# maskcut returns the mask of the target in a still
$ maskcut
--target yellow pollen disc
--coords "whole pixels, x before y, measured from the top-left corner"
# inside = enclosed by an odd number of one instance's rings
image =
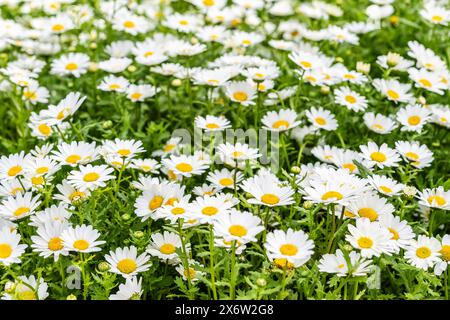
[[[49,170],[49,168],[47,167],[40,167],[36,169],[36,173],[41,174],[47,173]]]
[[[282,268],[292,269],[294,268],[294,264],[290,262],[285,258],[276,258],[278,259],[274,259],[274,263],[277,267]]]
[[[168,199],[165,203],[165,205],[174,205],[175,201],[176,202],[180,200],[176,197],[172,197]]]
[[[239,151],[235,151],[231,154],[234,158],[238,158],[243,156],[244,154],[243,152]]]
[[[176,180],[177,178],[176,174],[171,170],[170,169],[167,173],[168,176],[170,180]]]
[[[175,215],[179,215],[185,213],[185,209],[180,207],[176,207],[172,209],[171,212],[171,213]]]
[[[289,128],[289,122],[285,120],[279,120],[275,122],[274,122],[272,126],[273,128],[278,129],[282,127],[283,128],[287,128],[285,129]]]
[[[118,154],[122,156],[127,156],[131,154],[131,151],[128,149],[121,149],[117,151]]]
[[[135,261],[132,259],[127,258],[120,260],[117,264],[117,269],[121,272],[127,274],[129,274],[133,272],[137,269],[137,265]]]
[[[10,245],[5,243],[1,243],[0,246],[0,259],[5,259],[9,257],[12,253],[12,249]]]
[[[175,246],[169,243],[162,245],[159,250],[160,250],[160,252],[167,255],[175,253],[176,249]]]
[[[439,119],[442,123],[447,123],[448,121],[446,118],[442,117]]]
[[[317,117],[316,116],[315,121],[318,125],[322,125],[320,126],[326,125],[327,122],[326,119],[325,119],[321,117]]]
[[[64,111],[60,111],[57,115],[57,119],[60,120],[62,120],[65,116]]]
[[[76,154],[71,154],[73,155],[69,155],[65,160],[67,163],[74,164],[81,160],[81,157],[80,156]]]
[[[312,64],[310,62],[306,61],[300,61],[300,65],[304,67],[305,68],[311,68],[312,66]]]
[[[65,69],[69,71],[73,71],[77,69],[78,69],[78,65],[75,63],[68,63],[65,67]]]
[[[80,191],[76,191],[74,192],[69,196],[69,200],[72,202],[75,202],[85,197],[85,193]]]
[[[357,169],[357,166],[352,163],[346,163],[348,164],[344,164],[343,167],[343,168],[347,169],[351,172],[352,172]]]
[[[264,78],[264,74],[260,73],[255,73],[255,76],[258,78]]]
[[[220,185],[224,186],[228,186],[233,185],[234,181],[233,183],[233,179],[229,178],[223,178],[219,180]]]
[[[386,186],[379,186],[379,189],[383,191],[383,192],[388,194],[393,192],[394,191],[390,188]]]
[[[48,249],[52,251],[57,251],[63,249],[63,247],[62,240],[58,237],[53,237],[55,238],[51,238],[48,243]]]
[[[214,85],[218,85],[220,82],[218,80],[214,79],[211,79],[207,80],[207,83]]]
[[[348,217],[352,218],[356,216],[351,212],[347,210],[345,210],[344,213],[345,216]]]
[[[190,172],[194,169],[193,168],[190,164],[186,163],[182,163],[184,162],[178,164],[174,167],[178,170],[182,172]]]
[[[442,245],[442,247],[440,251],[438,252],[441,254],[441,258],[446,261],[450,261],[450,245]]]
[[[388,228],[388,229],[391,233],[392,235],[391,240],[398,240],[399,238],[399,234],[396,230],[392,228]]]
[[[40,124],[37,128],[40,133],[46,136],[50,135],[51,133],[51,129],[48,125],[43,123],[44,124]]]
[[[138,92],[134,92],[136,93],[132,93],[130,97],[134,100],[137,100],[142,97],[143,94]]]
[[[150,210],[154,210],[158,208],[162,205],[164,198],[160,196],[154,196],[149,203],[148,209],[149,208]]]
[[[431,21],[432,20],[436,22],[440,22],[443,21],[443,17],[439,15],[434,15],[431,17]]]
[[[150,51],[148,51],[144,53],[144,57],[148,57],[154,55],[154,52]]]
[[[23,94],[25,98],[32,100],[35,100],[37,97],[36,92],[25,91]]]
[[[425,259],[431,256],[431,250],[427,247],[424,246],[417,249],[416,252],[417,257],[422,258],[420,259]]]
[[[373,161],[380,162],[385,162],[387,159],[385,155],[383,153],[379,152],[373,152],[370,156]]]
[[[444,206],[446,204],[446,200],[442,197],[438,195],[433,195],[435,196],[429,196],[427,200],[430,205],[434,204],[432,203],[434,202],[439,206]]]
[[[400,95],[395,91],[391,90],[387,90],[387,93],[388,97],[394,100],[396,100],[400,98]]]
[[[246,39],[244,39],[243,41],[242,39],[242,44],[249,45],[251,45],[252,42],[250,40]]]
[[[214,215],[218,213],[218,209],[216,207],[210,206],[206,206],[208,207],[204,207],[201,212],[205,215],[210,216]]]
[[[346,95],[348,96],[345,96],[345,100],[348,102],[352,104],[356,103],[357,99],[356,101],[356,98],[350,95]]]
[[[213,6],[215,3],[215,1],[213,0],[203,0],[203,4],[206,6]]]
[[[354,75],[350,74],[346,74],[345,73],[344,78],[349,79],[355,79],[356,77]]]
[[[239,25],[241,22],[241,20],[237,18],[233,19],[230,23],[230,25],[234,27],[235,26]]]
[[[325,201],[327,200],[331,200],[335,199],[336,200],[341,200],[343,197],[344,196],[340,193],[336,191],[329,191],[322,195],[321,199]]]
[[[16,295],[18,300],[37,300],[36,294],[33,291],[29,290],[25,290],[27,291],[18,292]]]
[[[17,208],[14,212],[14,216],[16,217],[19,217],[26,213],[30,212],[30,208],[28,207],[21,207]]]
[[[15,166],[11,167],[8,171],[8,176],[13,177],[11,176],[15,176],[22,172],[22,167],[20,166]]]
[[[73,247],[78,250],[83,251],[89,248],[89,244],[86,240],[80,239],[81,240],[77,240],[73,243]]]
[[[193,268],[189,268],[189,273],[189,277],[191,280],[195,278],[196,273],[194,269]],[[186,278],[188,278],[188,272],[187,272],[188,270],[184,270],[184,272],[183,273]]]
[[[421,119],[419,116],[415,115],[414,116],[410,116],[407,120],[410,125],[418,125],[420,123]]]
[[[275,194],[271,194],[267,193],[269,194],[265,194],[261,197],[261,201],[266,204],[270,205],[274,205],[279,203],[280,202],[280,198],[276,195]]]
[[[206,123],[206,128],[211,129],[216,129],[221,127],[217,124],[215,123],[208,123],[207,125]]]
[[[378,215],[376,211],[371,208],[362,208],[358,210],[358,212],[359,216],[364,217],[370,219],[370,221],[375,221],[378,217]]]
[[[135,27],[135,23],[132,21],[128,20],[124,22],[123,25],[125,28],[133,28]]]
[[[169,152],[175,148],[177,146],[173,144],[168,144],[164,146],[163,151],[165,152]]]
[[[311,82],[315,82],[318,80],[314,77],[309,75],[310,76],[306,76],[306,79],[310,81]]]
[[[17,193],[25,191],[22,189],[24,188],[18,187],[13,189],[12,189],[10,193],[10,194],[14,196],[18,194]]]
[[[420,158],[419,155],[413,152],[407,152],[406,155],[406,157],[412,160],[416,161]]]
[[[241,237],[245,236],[247,234],[247,230],[244,226],[240,225],[232,225],[228,230],[230,234],[234,236]]]
[[[64,30],[64,25],[60,24],[56,24],[52,26],[52,31],[56,32],[60,32],[60,31]]]
[[[151,166],[143,165],[141,165],[140,168],[144,171],[149,171],[153,168]]]
[[[92,173],[88,173],[84,175],[83,180],[86,182],[92,182],[97,181],[100,177],[100,175],[99,174],[95,172],[90,172]]]
[[[186,20],[180,20],[179,23],[181,25],[187,25],[190,23]]]
[[[373,123],[372,128],[380,130],[384,130],[384,126],[380,124],[374,124]]]
[[[236,92],[233,94],[233,98],[238,101],[241,102],[246,101],[248,99],[248,95],[244,92]]]
[[[297,246],[296,246],[293,244],[285,244],[281,246],[279,250],[280,250],[281,254],[289,256],[293,256],[297,254],[298,250]]]
[[[116,90],[121,88],[121,86],[117,84],[112,84],[108,87],[112,90]]]
[[[366,249],[371,248],[373,245],[373,240],[367,237],[360,237],[357,242],[360,247]]]
[[[429,80],[425,79],[421,79],[417,81],[423,86],[427,88],[431,88],[432,87],[432,83]]]
[[[43,176],[36,176],[31,178],[31,181],[33,185],[40,185],[44,184],[45,181],[44,180]]]
[[[340,269],[344,268],[345,265],[343,264],[339,264],[338,267]]]

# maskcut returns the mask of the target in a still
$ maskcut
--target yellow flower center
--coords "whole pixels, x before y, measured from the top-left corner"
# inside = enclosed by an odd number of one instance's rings
[[[215,4],[215,0],[203,0],[203,4],[206,6],[213,6]]]
[[[396,230],[392,228],[388,228],[388,229],[391,233],[392,235],[391,240],[398,240],[399,238],[399,234]]]
[[[245,40],[242,40],[242,44],[247,45],[251,45],[252,41],[251,43],[251,40],[247,39],[243,39]]]
[[[171,213],[175,215],[179,215],[185,213],[185,209],[180,207],[176,207],[172,209],[171,212]]]
[[[385,155],[383,153],[379,152],[373,152],[370,156],[373,161],[380,162],[385,162],[387,159]]]
[[[167,243],[163,245],[159,249],[161,253],[168,255],[175,253],[176,249],[174,245],[169,243]]]
[[[439,206],[444,206],[446,204],[446,200],[442,197],[438,195],[434,195],[434,196],[427,197],[429,198],[427,200],[430,205],[434,204],[433,203],[433,202],[437,204]]]
[[[127,156],[131,154],[131,151],[128,149],[121,149],[116,152],[121,156]]]
[[[163,201],[164,200],[162,196],[154,196],[149,203],[149,206],[148,206],[150,210],[154,210],[158,208],[162,205]]]
[[[219,210],[215,207],[211,206],[206,206],[208,207],[204,207],[201,212],[205,215],[210,216],[217,214]]]
[[[367,237],[360,237],[357,242],[360,247],[366,249],[371,248],[373,245],[373,240]]]
[[[352,218],[356,216],[351,212],[347,210],[345,210],[344,213],[345,216],[348,217]]]
[[[348,102],[352,104],[356,103],[357,99],[356,101],[356,98],[350,95],[346,95],[348,96],[345,96],[345,100]]]
[[[129,274],[133,272],[137,269],[137,265],[135,261],[132,259],[127,258],[120,260],[117,264],[117,269],[121,272],[127,274]]]
[[[233,182],[234,184],[233,179],[229,178],[223,178],[219,180],[219,183],[223,186],[229,186],[233,184]]]
[[[85,197],[85,193],[80,191],[76,191],[71,194],[70,193],[69,200],[72,202],[76,202],[81,199]]]
[[[24,97],[31,100],[35,100],[37,97],[36,92],[26,91],[25,90],[23,94],[24,96]]]
[[[247,230],[244,226],[240,225],[232,225],[228,230],[230,234],[234,236],[241,237],[245,236],[247,234]]]
[[[417,257],[422,258],[420,259],[425,259],[431,256],[431,250],[427,247],[424,246],[417,249],[416,252]]]
[[[47,167],[40,167],[36,169],[36,173],[39,174],[43,174],[48,172],[49,170],[49,168]]]
[[[37,127],[37,128],[40,133],[46,136],[50,135],[51,133],[51,129],[47,124],[43,123],[41,124]]]
[[[261,201],[266,204],[270,205],[274,205],[279,203],[280,202],[280,198],[277,195],[268,193],[269,194],[265,194],[261,197]]]
[[[19,217],[26,213],[30,212],[30,208],[28,207],[21,207],[17,208],[14,212],[14,216],[16,217]]]
[[[359,216],[364,217],[370,219],[370,221],[375,221],[378,217],[378,215],[376,211],[371,208],[362,208],[358,210],[358,212]]]
[[[29,290],[25,290],[27,291],[18,292],[17,295],[17,299],[20,300],[37,300],[36,294],[33,291]]]
[[[414,116],[410,116],[407,120],[410,125],[418,125],[420,123],[421,119],[419,116],[415,115]]]
[[[73,71],[77,69],[78,69],[78,65],[75,63],[68,63],[65,68],[65,69],[69,71]]]
[[[56,32],[60,32],[60,31],[64,30],[64,25],[60,24],[56,24],[52,26],[52,31]]]
[[[130,97],[134,100],[137,100],[142,97],[143,94],[138,92],[134,92],[136,93],[132,93]]]
[[[349,79],[355,79],[356,77],[352,74],[346,74],[345,73],[344,78]]]
[[[294,264],[290,262],[285,258],[276,258],[278,259],[274,259],[274,264],[280,268],[294,269]]]
[[[88,173],[84,175],[83,180],[86,182],[92,182],[97,181],[100,177],[100,175],[99,174],[95,172],[90,172],[92,173]]]
[[[86,240],[80,239],[81,240],[76,240],[73,244],[73,246],[74,248],[79,250],[82,251],[86,250],[89,246],[89,244]]]
[[[413,152],[407,152],[406,155],[406,157],[412,160],[417,161],[419,159],[419,155]]]
[[[236,158],[242,157],[244,154],[243,152],[239,151],[234,151],[232,154],[233,157]]]
[[[443,21],[443,17],[439,15],[433,15],[431,18],[432,21],[439,22]]]
[[[122,87],[118,84],[112,84],[108,87],[112,90],[116,90],[121,88]]]
[[[15,176],[22,172],[22,167],[20,166],[15,166],[11,167],[8,171],[8,176],[13,177],[11,176]]]
[[[180,25],[184,25],[184,26],[189,24],[190,23],[186,20],[180,20],[179,23]]]
[[[163,151],[165,152],[169,152],[175,148],[177,146],[173,144],[168,144],[164,146]]]
[[[293,244],[285,244],[281,246],[279,250],[280,250],[281,254],[289,256],[293,256],[297,254],[298,250],[297,246],[296,246]]]
[[[71,154],[73,155],[69,155],[65,160],[67,163],[74,164],[81,160],[81,157],[80,156],[76,154]]]
[[[438,252],[441,254],[441,258],[446,261],[450,261],[450,245],[442,245],[442,247],[440,251]]]
[[[219,81],[214,79],[209,79],[211,80],[207,80],[208,83],[214,85],[218,85],[219,83]]]
[[[154,55],[154,52],[152,51],[148,51],[144,53],[144,57],[148,57]]]
[[[321,117],[317,117],[316,116],[315,121],[318,125],[322,125],[320,126],[326,125],[327,122],[326,119],[325,119]]]
[[[343,165],[343,168],[347,169],[351,172],[352,172],[357,169],[357,166],[355,164],[351,163],[347,163]]]
[[[341,200],[343,197],[344,196],[340,193],[336,191],[329,191],[322,195],[321,199],[325,201],[327,200],[331,200],[335,199],[336,200]]]
[[[289,122],[285,120],[279,120],[275,122],[274,122],[272,126],[273,128],[278,129],[281,127],[285,128],[289,128]]]
[[[240,92],[236,92],[233,94],[233,98],[238,101],[241,102],[246,101],[248,99],[248,95],[244,92],[238,91]]]
[[[50,239],[48,243],[48,249],[52,251],[58,251],[62,249],[63,249],[63,247],[62,240],[58,237],[54,237]]]
[[[12,253],[12,249],[10,245],[5,243],[1,243],[3,244],[0,244],[0,259],[5,259],[9,257]]]
[[[380,130],[383,130],[384,128],[384,126],[380,124],[373,124],[372,128]]]
[[[208,123],[207,125],[206,123],[206,128],[211,129],[216,129],[221,127],[217,124],[215,123]]]
[[[132,21],[128,20],[124,22],[123,25],[125,28],[133,28],[135,27],[135,23]]]
[[[191,280],[195,278],[196,273],[195,269],[191,268],[189,268],[189,277]],[[183,273],[186,278],[188,278],[188,270],[184,270]]]
[[[387,90],[387,93],[388,97],[394,100],[396,100],[400,98],[400,96],[396,91],[392,90]]]
[[[181,171],[182,172],[190,172],[194,169],[193,168],[190,164],[182,162],[183,163],[180,163],[175,166],[177,170]]]
[[[418,80],[419,83],[423,86],[427,88],[431,88],[432,87],[432,83],[428,80],[423,78],[423,79]]]
[[[57,115],[57,119],[60,120],[62,120],[65,116],[64,111],[60,111]]]
[[[312,64],[310,62],[306,61],[300,61],[300,65],[304,67],[305,68],[311,68],[312,66]]]
[[[43,176],[36,176],[31,178],[31,181],[33,185],[40,185],[44,184],[45,181],[44,180]]]
[[[379,189],[383,191],[383,192],[388,194],[393,192],[394,191],[390,188],[386,186],[382,185],[383,186],[379,186]]]

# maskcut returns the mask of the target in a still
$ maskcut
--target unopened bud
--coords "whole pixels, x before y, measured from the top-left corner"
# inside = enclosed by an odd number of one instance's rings
[[[172,79],[171,85],[175,87],[177,87],[181,86],[182,82],[180,79],[174,79],[173,81]]]
[[[67,296],[66,300],[77,300],[77,297],[73,294],[71,294]]]
[[[14,291],[16,286],[16,284],[15,283],[11,281],[7,281],[5,284],[5,289],[4,289],[6,293],[10,293]]]
[[[127,70],[130,72],[132,72],[132,73],[136,71],[138,69],[133,65],[129,65],[131,66],[128,66]]]
[[[113,123],[111,120],[107,120],[102,123],[102,127],[103,129],[107,129],[112,127]]]
[[[356,65],[356,70],[361,73],[365,74],[369,74],[371,67],[372,66],[368,63],[366,63],[359,61],[358,61]]]
[[[320,91],[321,93],[325,95],[330,93],[330,88],[327,86],[321,86]]]
[[[107,262],[103,261],[99,263],[98,266],[99,271],[104,272],[109,270],[110,269],[110,265]]]
[[[130,219],[131,218],[130,214],[126,213],[121,216],[122,220],[126,221]]]
[[[400,61],[401,57],[399,54],[391,52],[390,51],[387,55],[387,63],[389,67],[394,67],[398,65]]]
[[[267,285],[267,281],[263,278],[259,278],[256,280],[256,284],[260,287],[265,287]]]
[[[192,37],[190,40],[191,44],[193,44],[194,45],[199,43],[199,41],[196,37]]]
[[[336,62],[341,63],[345,62],[343,61],[345,60],[341,57],[337,57],[335,58]]]
[[[134,237],[139,239],[140,238],[144,237],[145,233],[144,235],[144,232],[140,231],[135,231],[133,234]]]
[[[93,62],[89,64],[88,69],[89,71],[94,72],[98,70],[98,64],[94,62]]]
[[[303,208],[307,209],[311,209],[314,205],[314,203],[313,202],[308,200],[309,201],[305,201],[303,204]]]
[[[408,197],[412,197],[417,194],[417,189],[415,187],[411,186],[405,186],[403,189],[403,193]]]
[[[418,96],[418,100],[417,98],[418,103],[425,106],[427,103],[426,98],[422,96],[420,96],[419,98]]]
[[[390,20],[391,25],[395,26],[399,24],[399,17],[394,15],[390,17],[389,22]]]
[[[293,166],[292,168],[291,166],[291,173],[298,174],[301,172],[301,168],[297,166]]]
[[[92,49],[96,49],[97,48],[97,44],[94,42],[92,43],[88,46]]]

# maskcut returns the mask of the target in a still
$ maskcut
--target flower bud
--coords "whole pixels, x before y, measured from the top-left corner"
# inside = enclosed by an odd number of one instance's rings
[[[133,65],[129,65],[131,66],[128,66],[127,70],[130,72],[132,72],[132,73],[136,71],[138,69]]]
[[[96,49],[97,47],[97,45],[94,41],[92,44],[91,42],[89,46],[90,48],[91,49]]]
[[[99,263],[98,266],[99,271],[104,272],[109,270],[110,269],[110,265],[107,262],[103,261]]]
[[[315,204],[311,201],[308,200],[303,203],[303,208],[306,209],[311,209],[314,205]]]
[[[403,193],[408,197],[414,197],[415,194],[416,196],[417,190],[414,186],[405,186],[403,189]]]
[[[180,79],[174,79],[173,81],[172,79],[171,85],[175,87],[177,87],[181,86],[182,82]]]
[[[321,86],[320,91],[321,93],[325,95],[330,93],[330,88],[327,86]]]
[[[401,57],[399,54],[391,52],[390,51],[387,55],[387,63],[389,67],[394,67],[399,64]]]
[[[122,220],[127,221],[131,218],[130,214],[126,213],[121,216]]]
[[[16,285],[15,283],[11,281],[7,281],[5,284],[5,289],[4,289],[6,293],[12,293],[15,289]]]
[[[301,168],[297,166],[293,166],[290,171],[292,172],[290,173],[299,174],[301,172]]]
[[[113,123],[111,120],[107,120],[103,122],[102,123],[102,128],[104,129],[108,129],[112,127]]]
[[[98,64],[94,62],[93,62],[89,64],[88,69],[89,71],[94,72],[98,70]]]
[[[71,294],[67,296],[66,300],[77,300],[77,297],[73,294]]]
[[[190,40],[191,44],[193,44],[194,45],[199,43],[199,41],[196,37],[192,37]]]
[[[356,65],[356,70],[361,73],[365,74],[369,74],[371,67],[372,66],[368,63],[365,63],[361,61],[358,61]]]
[[[139,239],[143,237],[144,237],[145,233],[144,235],[144,232],[137,230],[139,231],[135,231],[133,234],[134,237]]]
[[[267,285],[267,281],[263,278],[259,278],[256,280],[256,284],[260,287],[265,287]]]
[[[392,16],[391,16],[389,20],[391,24],[391,25],[396,26],[399,24],[399,17],[394,15]]]

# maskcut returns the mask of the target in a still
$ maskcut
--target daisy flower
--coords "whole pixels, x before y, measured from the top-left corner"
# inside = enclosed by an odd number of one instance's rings
[[[134,158],[137,154],[145,152],[145,150],[142,146],[142,141],[137,141],[133,139],[128,140],[124,140],[117,138],[114,140],[108,140],[104,141],[100,149],[100,153],[105,157],[110,156],[108,155],[117,156],[128,160],[129,159]]]
[[[114,251],[110,251],[109,254],[105,255],[105,259],[110,266],[110,272],[122,275],[123,277],[128,278],[135,276],[139,273],[147,271],[150,267],[147,263],[150,258],[145,252],[138,256],[137,253],[137,248],[133,246],[129,246],[131,247],[118,248]]]
[[[125,78],[121,76],[118,77],[113,75],[110,75],[103,78],[97,89],[108,92],[115,92],[122,93],[126,92],[127,89],[129,85],[129,81]]]
[[[410,79],[414,81],[416,87],[425,89],[431,92],[438,93],[436,94],[442,95],[444,94],[444,90],[448,90],[448,86],[442,82],[437,72],[431,72],[425,69],[421,69],[419,70],[411,67],[408,71]]]
[[[449,264],[450,264],[450,235],[447,234],[442,238],[441,243],[441,249],[439,250],[441,261],[436,263],[434,270],[434,273],[438,276],[439,276],[447,269]]]
[[[119,73],[124,71],[132,62],[132,60],[128,58],[124,57],[125,58],[114,58],[114,57],[107,60],[101,61],[98,64],[98,69],[105,71],[109,73]]]
[[[191,196],[187,195],[182,197],[181,199],[177,200],[172,203],[163,205],[157,209],[154,215],[155,219],[168,219],[171,223],[175,223],[179,219],[183,219],[188,220],[191,218],[190,205],[189,201]]]
[[[244,244],[257,241],[256,235],[263,231],[264,229],[260,218],[248,212],[242,212],[232,209],[230,212],[219,216],[217,218],[213,223],[215,236],[221,237],[227,241],[235,241]]]
[[[392,79],[388,80],[380,79],[373,79],[372,84],[376,89],[379,92],[387,98],[387,99],[396,103],[402,102],[407,103],[413,100],[413,96],[410,92],[411,88],[411,84],[405,84],[401,83],[396,80]]]
[[[39,194],[33,197],[32,192],[27,192],[23,194],[20,193],[15,196],[11,196],[3,200],[0,205],[0,215],[12,221],[25,218],[30,215],[34,214],[35,210],[38,208],[41,203]]]
[[[374,175],[367,177],[367,179],[369,183],[375,190],[384,195],[391,196],[399,195],[402,192],[404,185],[386,176],[378,175]]]
[[[313,126],[317,128],[329,131],[333,131],[337,129],[338,123],[334,115],[329,111],[321,107],[317,108],[313,107],[305,111],[305,115]]]
[[[42,117],[60,124],[74,114],[81,106],[87,97],[86,96],[82,96],[80,92],[71,92],[55,106],[49,106],[47,110],[42,110]]]
[[[57,150],[52,151],[52,158],[59,162],[62,165],[68,165],[72,167],[75,167],[80,164],[86,164],[95,160],[98,158],[98,151],[95,142],[88,143],[81,141],[73,141],[70,143],[62,142],[57,146]]]
[[[60,238],[61,238],[63,246],[65,247],[70,251],[74,251],[84,253],[88,253],[101,251],[100,246],[107,242],[98,240],[100,233],[90,225],[82,225],[73,227],[69,227],[62,231]]]
[[[25,248],[28,246],[24,244],[19,244],[21,239],[21,235],[15,230],[11,231],[8,227],[4,226],[0,231],[0,263],[6,266],[8,266],[14,263],[21,263],[20,256],[25,252]]]
[[[157,88],[151,85],[143,84],[145,85],[129,85],[127,89],[126,90],[127,98],[134,102],[143,101],[148,98],[153,97],[158,91],[159,93],[159,88]]]
[[[218,218],[222,215],[228,213],[230,209],[234,206],[234,203],[227,201],[222,197],[205,195],[207,196],[202,197],[198,197],[195,201],[191,203],[189,212],[190,211],[193,219],[197,219],[201,223],[206,223],[210,224],[214,222]]]
[[[388,229],[381,226],[379,222],[372,222],[367,218],[360,218],[356,220],[356,226],[349,224],[348,227],[349,234],[346,235],[346,240],[355,248],[360,250],[362,257],[369,258],[374,256],[378,257],[383,253],[390,255],[394,250],[391,241],[392,235]]]
[[[222,116],[218,117],[210,115],[206,115],[206,117],[198,116],[195,119],[195,126],[208,132],[209,131],[222,131],[231,127],[230,121],[224,117]]]
[[[423,235],[419,235],[417,239],[412,240],[410,245],[407,247],[404,255],[407,262],[416,267],[421,269],[426,270],[438,263],[440,259],[440,255],[441,245],[439,241],[435,238],[431,237],[427,237]]]
[[[217,148],[217,152],[221,160],[226,164],[235,167],[244,161],[249,160],[254,160],[261,156],[258,149],[249,147],[249,145],[240,143],[232,144],[227,142],[226,144],[220,144]]]
[[[130,277],[125,279],[126,280],[125,284],[121,284],[119,285],[119,289],[116,293],[109,296],[109,300],[139,300],[143,293],[142,286],[142,278],[138,279],[137,277]]]
[[[255,104],[254,99],[256,98],[256,94],[257,90],[250,82],[246,81],[235,81],[226,83],[225,88],[226,95],[233,101],[239,103],[244,106],[247,106]]]
[[[366,161],[367,165],[371,168],[375,166],[380,168],[389,167],[393,167],[398,166],[398,162],[400,161],[400,157],[394,149],[389,148],[385,142],[380,146],[371,141],[366,145],[360,146],[362,156]]]
[[[142,17],[134,14],[124,9],[119,10],[114,16],[112,27],[116,30],[125,32],[131,35],[135,35],[146,32],[152,27],[147,18]]]
[[[421,205],[432,208],[436,208],[446,210],[450,210],[450,191],[445,191],[443,186],[438,186],[440,187],[429,189],[424,189],[423,191],[419,192],[417,196]]]
[[[90,61],[89,57],[83,53],[70,53],[60,57],[57,59],[53,60],[50,73],[60,76],[72,75],[77,78],[81,75],[87,72]]]
[[[334,90],[335,99],[335,103],[346,107],[351,110],[358,112],[359,111],[364,111],[367,107],[367,99],[363,96],[360,95],[347,87],[343,87]]]
[[[404,220],[400,220],[400,217],[396,216],[390,213],[380,216],[379,221],[381,226],[387,228],[392,235],[391,239],[391,243],[396,253],[398,253],[402,247],[404,249],[410,245],[412,240],[415,238],[415,234],[412,229],[408,224],[408,222]]]
[[[181,250],[182,244],[180,237],[176,234],[168,231],[164,231],[164,233],[155,233],[151,235],[151,241],[146,250],[151,256],[155,256],[164,261],[166,261],[171,264],[175,264],[181,261],[180,260],[176,251],[177,249]],[[186,250],[189,250],[189,245],[188,243]]]
[[[235,170],[231,171],[225,168],[221,169],[223,170],[216,170],[213,172],[209,172],[207,178],[207,180],[218,188],[222,189],[225,188],[234,188],[234,184],[238,185],[242,180],[244,176],[241,172],[235,172]]]
[[[115,179],[115,176],[110,174],[115,170],[104,165],[93,166],[89,164],[79,166],[78,170],[70,172],[67,178],[68,182],[75,188],[81,190],[93,190],[99,187],[106,187],[106,182],[112,179]]]
[[[16,154],[12,154],[8,156],[0,156],[0,179],[10,180],[14,179],[23,175],[25,163],[29,156],[30,155],[26,155],[24,151],[20,151],[22,152]]]
[[[254,204],[262,205],[271,207],[288,205],[294,203],[293,195],[294,191],[289,185],[283,186],[281,181],[271,176],[267,175],[256,175],[242,182],[242,190],[251,194],[253,198],[248,200],[249,203]]]
[[[80,203],[87,199],[90,195],[90,191],[86,189],[87,190],[81,190],[73,187],[67,180],[63,180],[62,183],[57,185],[56,187],[59,192],[54,194],[53,198],[67,204],[71,205],[75,205]]]
[[[376,114],[372,112],[368,112],[363,115],[363,118],[364,122],[368,129],[376,133],[381,134],[388,134],[392,132],[397,126],[396,122],[391,119],[390,117],[382,115],[383,114]]]
[[[70,223],[69,220],[72,214],[68,209],[68,205],[65,203],[61,203],[57,205],[52,205],[46,208],[42,211],[38,211],[32,216],[31,216],[29,225],[39,228],[45,229],[44,227],[48,224],[57,224],[66,225]]]
[[[200,271],[199,269],[204,268],[202,265],[194,260],[190,259],[189,262],[189,266],[188,270],[186,270],[183,264],[180,264],[175,268],[177,272],[181,275],[184,281],[187,281],[188,279],[193,282],[198,281],[200,277],[205,275],[205,272]],[[189,269],[189,273],[188,275],[188,271]],[[188,277],[189,274],[189,278]]]
[[[32,275],[28,277],[24,276],[19,276],[15,283],[13,292],[4,294],[2,298],[4,300],[45,300],[49,296],[47,283],[45,282],[43,278],[39,278],[39,281]]]
[[[400,141],[395,142],[395,147],[401,156],[413,166],[420,169],[430,166],[433,160],[433,153],[426,145],[422,145],[418,142]]]
[[[61,237],[61,234],[64,229],[67,228],[67,223],[60,223],[52,221],[44,224],[37,228],[37,235],[30,237],[33,243],[31,246],[34,250],[32,251],[38,252],[41,257],[47,258],[53,256],[55,262],[58,261],[60,255],[66,256],[69,254],[68,249],[64,247]]]
[[[271,111],[267,112],[261,120],[262,124],[263,124],[265,129],[271,131],[285,131],[293,128],[298,126],[301,122],[296,120],[298,116],[294,110],[288,109],[282,109],[278,111]]]
[[[176,174],[179,174],[185,177],[190,177],[193,175],[199,175],[203,173],[208,167],[207,162],[203,161],[197,159],[193,156],[180,155],[180,156],[171,155],[168,159],[163,159],[162,163],[167,169],[172,171]]]
[[[132,168],[143,171],[145,173],[150,173],[157,174],[159,169],[161,165],[156,160],[148,158],[149,159],[133,159],[130,166]]]
[[[406,59],[397,53],[392,52],[388,52],[388,54],[386,55],[378,56],[376,61],[378,65],[385,69],[390,69],[400,71],[406,71],[415,64],[411,61]]]
[[[383,216],[388,214],[392,214],[395,210],[394,206],[392,204],[388,203],[386,199],[373,195],[369,194],[358,198],[350,202],[346,209],[351,212],[355,215],[361,217],[368,218],[371,222],[375,221],[379,219]]]
[[[409,41],[408,46],[410,50],[408,51],[408,55],[413,58],[417,61],[416,67],[420,68],[424,68],[430,71],[434,71],[434,72],[446,69],[446,63],[442,59],[442,58],[435,54],[435,52],[416,41]]]
[[[335,274],[339,277],[344,277],[350,274],[353,276],[364,276],[371,272],[371,261],[364,258],[358,253],[352,250],[348,255],[349,264],[346,259],[343,252],[339,249],[337,249],[335,254],[326,254],[322,256],[319,262],[319,271],[322,272]]]
[[[298,268],[307,262],[311,257],[313,253],[314,245],[313,241],[309,239],[308,235],[302,231],[294,231],[293,229],[289,228],[286,232],[281,230],[276,230],[267,234],[266,241],[264,245],[268,258],[281,268]]]

